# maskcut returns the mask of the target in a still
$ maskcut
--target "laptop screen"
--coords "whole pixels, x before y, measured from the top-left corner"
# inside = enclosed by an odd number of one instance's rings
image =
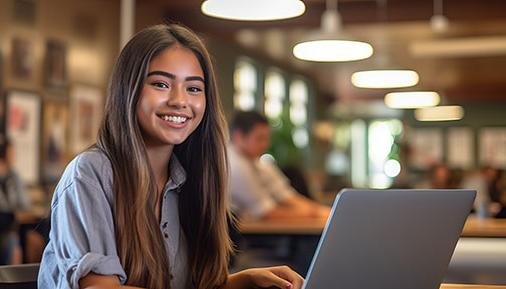
[[[338,288],[343,289],[363,289],[367,288],[384,289],[435,289],[439,287],[466,219],[470,211],[476,192],[469,190],[358,190],[344,189],[338,194],[306,277],[304,289]]]

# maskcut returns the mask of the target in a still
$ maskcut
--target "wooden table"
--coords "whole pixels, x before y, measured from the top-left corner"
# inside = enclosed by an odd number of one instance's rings
[[[502,285],[473,285],[455,284],[441,284],[440,289],[506,289],[506,286]]]
[[[239,229],[241,233],[246,234],[299,235],[319,235],[321,234],[326,223],[326,219],[303,219],[299,220],[273,221],[248,221],[241,224]],[[472,216],[470,216],[466,222],[461,237],[506,237],[506,219],[478,219]]]
[[[473,217],[469,217],[466,222],[461,236],[465,237],[506,237],[506,219],[480,219]]]

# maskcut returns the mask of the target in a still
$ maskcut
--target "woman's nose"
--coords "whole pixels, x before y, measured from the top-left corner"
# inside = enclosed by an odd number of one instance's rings
[[[171,106],[182,107],[186,107],[188,99],[185,90],[181,88],[181,89],[173,89],[169,97],[168,101],[168,105]]]

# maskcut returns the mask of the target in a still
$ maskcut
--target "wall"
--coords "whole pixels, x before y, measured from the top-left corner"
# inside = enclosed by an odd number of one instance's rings
[[[46,48],[46,41],[53,39],[60,41],[65,44],[67,52],[68,83],[70,86],[77,83],[92,85],[105,89],[108,78],[119,48],[119,1],[88,0],[84,1],[72,0],[50,0],[28,1],[34,3],[35,7],[34,20],[32,24],[17,20],[14,12],[16,0],[0,0],[0,43],[4,61],[3,66],[4,88],[9,89],[15,88],[32,90],[43,94],[48,93],[44,84],[44,56]],[[12,47],[12,38],[20,37],[31,41],[33,49],[33,76],[28,81],[24,79],[20,80],[13,77],[11,58],[13,54]]]
[[[68,161],[77,152],[69,146],[78,121],[80,127],[93,127],[85,146],[94,142],[94,133],[102,116],[101,110],[103,105],[109,76],[119,51],[119,0],[0,0],[0,96],[10,95],[14,92],[30,92],[40,104],[40,119],[26,131],[34,135],[30,141],[16,139],[11,135],[16,155],[15,167],[20,171],[20,167],[36,167],[39,172],[35,180],[27,185],[43,184],[55,181]],[[91,118],[77,117],[72,109],[71,92],[78,86],[85,86],[97,91],[92,101],[96,104],[95,109],[86,111]],[[0,105],[0,118],[4,132],[6,103],[2,101]],[[24,112],[31,111],[25,107],[20,107]],[[25,156],[29,153],[35,157],[31,159]]]

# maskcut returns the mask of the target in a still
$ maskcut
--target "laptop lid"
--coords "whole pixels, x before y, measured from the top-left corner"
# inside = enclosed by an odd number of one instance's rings
[[[382,289],[438,289],[443,278],[466,219],[471,209],[476,192],[471,190],[366,190],[344,189],[337,196],[305,280],[303,289],[363,289],[367,288]]]

